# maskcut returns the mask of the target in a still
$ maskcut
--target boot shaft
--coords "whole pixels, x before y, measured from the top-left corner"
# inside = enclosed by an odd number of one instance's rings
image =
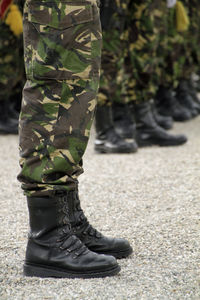
[[[130,119],[131,117],[130,112],[129,114],[128,106],[126,104],[113,102],[112,106],[112,110],[113,118],[115,121],[123,119]]]
[[[69,218],[69,213],[68,202],[71,196],[72,196],[70,192],[65,195],[64,193],[62,196],[56,196],[52,198],[48,197],[28,197],[27,200],[29,212],[30,232],[29,237],[33,239],[41,239],[45,238],[52,242],[52,237],[56,238],[55,237],[58,233],[60,229],[67,228],[70,235],[71,228]]]
[[[95,125],[97,136],[100,137],[104,135],[109,129],[113,128],[113,124],[112,111],[110,106],[104,105],[102,106],[98,105],[97,107],[95,119]]]
[[[157,127],[158,126],[153,116],[153,114],[151,108],[150,102],[144,102],[146,103],[141,103],[139,104],[135,103],[134,106],[134,112],[136,123],[137,128],[153,128],[153,129]]]

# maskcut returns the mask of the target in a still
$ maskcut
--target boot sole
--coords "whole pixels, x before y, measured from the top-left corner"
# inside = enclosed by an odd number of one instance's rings
[[[5,135],[17,135],[18,133],[18,131],[12,132],[1,130],[0,129],[0,134]]]
[[[99,254],[109,255],[113,256],[117,259],[121,259],[126,258],[133,253],[133,249],[131,247],[127,249],[126,250],[114,252],[110,251],[109,253],[109,251],[107,252],[103,251],[105,252],[101,252],[93,251]]]
[[[168,141],[160,143],[157,141],[156,140],[142,141],[137,140],[138,146],[141,147],[156,146],[165,147],[176,146],[180,146],[186,143],[187,141],[188,140],[184,140],[178,143],[176,142],[170,141],[172,142],[166,142]]]
[[[119,153],[133,153],[137,152],[138,149],[130,149],[132,150],[124,149],[114,149],[102,148],[104,147],[99,148],[95,147],[95,151],[99,153],[108,153],[112,154],[116,153],[114,154]]]
[[[24,268],[23,272],[24,276],[33,277],[39,277],[44,278],[48,277],[61,278],[101,278],[109,276],[113,276],[119,273],[121,269],[119,265],[117,265],[109,269],[109,267],[105,270],[82,272],[68,271],[62,270],[64,269],[50,267],[42,265],[37,265],[27,264],[28,263],[24,264]]]
[[[169,115],[164,113],[164,112],[161,111],[160,114],[167,117],[171,117],[174,121],[181,122],[185,122],[190,120],[193,119],[192,115],[189,115],[184,117],[180,115],[181,116],[176,116],[172,114],[170,115],[169,113]]]

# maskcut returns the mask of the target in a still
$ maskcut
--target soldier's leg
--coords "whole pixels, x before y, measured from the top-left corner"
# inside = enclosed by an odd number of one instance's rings
[[[96,116],[96,131],[95,150],[104,153],[124,153],[135,152],[137,149],[137,145],[133,142],[128,142],[124,140],[124,136],[118,131],[113,119],[114,116],[113,111],[113,102],[122,103],[121,93],[122,95],[122,78],[121,74],[123,62],[123,46],[121,38],[121,33],[124,20],[122,16],[120,20],[119,9],[119,3],[117,4],[114,0],[109,2],[110,6],[106,7],[106,1],[102,1],[101,11],[101,15],[103,34],[103,45],[101,71],[100,86],[98,97],[98,102]],[[129,137],[129,138],[133,138],[133,128]]]
[[[160,127],[156,121],[155,116],[150,103],[150,100],[155,97],[157,87],[156,85],[158,74],[158,64],[157,49],[159,45],[161,29],[161,27],[165,25],[166,1],[139,1],[133,1],[130,11],[129,38],[130,43],[129,52],[126,61],[126,69],[129,76],[128,91],[127,95],[132,106],[132,109],[136,119],[137,133],[137,139],[139,146],[145,146],[155,144],[162,146],[175,145],[179,145],[185,143],[186,139],[184,135],[174,136],[167,133],[164,129]]]
[[[183,32],[184,42],[182,46],[182,51],[181,55],[183,63],[181,71],[178,75],[179,75],[178,80],[178,86],[176,90],[176,95],[181,105],[186,108],[191,112],[192,118],[199,114],[198,113],[200,109],[198,105],[194,100],[189,85],[192,75],[195,71],[197,64],[197,58],[195,48],[196,39],[196,35],[198,35],[199,30],[197,30],[195,23],[195,18],[197,20],[196,16],[198,11],[198,7],[194,10],[195,3],[187,0],[184,0],[183,3],[184,4],[190,19],[190,25],[187,31]]]
[[[76,188],[78,175],[82,173],[82,159],[88,140],[96,104],[96,95],[98,87],[99,73],[101,36],[96,5],[92,5],[93,0],[84,2],[81,7],[77,4],[68,4],[64,1],[60,9],[56,3],[52,4],[49,2],[44,6],[28,1],[25,8],[24,23],[25,57],[27,80],[23,93],[23,100],[20,123],[20,139],[21,171],[18,177],[27,196],[38,196],[51,195],[58,190],[70,190]]]
[[[166,14],[167,18],[166,31],[161,37],[160,46],[157,51],[159,59],[159,67],[160,75],[158,78],[157,84],[159,87],[156,97],[156,102],[158,110],[160,114],[165,116],[172,117],[176,121],[183,121],[187,120],[191,118],[191,114],[188,110],[181,106],[173,91],[177,87],[179,74],[181,72],[183,64],[183,60],[185,60],[185,56],[181,54],[183,47],[184,43],[184,39],[182,34],[177,32],[176,27],[176,11],[175,7],[171,7],[173,8],[168,8]]]
[[[122,103],[126,101],[122,97],[123,93],[123,78],[122,78],[124,58],[124,53],[126,45],[123,34],[127,15],[127,7],[128,1],[124,0],[119,1],[115,0],[105,1],[103,0],[101,3],[101,20],[103,32],[103,44],[102,55],[101,72],[101,76],[99,92],[99,103],[101,104],[106,103],[110,104],[114,102]],[[106,4],[109,3],[109,6]]]
[[[24,90],[24,94],[20,124],[20,138],[21,170],[18,178],[22,183],[22,188],[27,196],[30,218],[31,231],[29,237],[24,268],[25,275],[29,276],[80,277],[88,278],[93,277],[102,277],[117,274],[120,269],[115,259],[111,256],[103,256],[97,253],[112,254],[117,257],[125,257],[133,251],[128,242],[122,239],[116,239],[106,238],[90,225],[81,208],[78,196],[77,181],[78,176],[82,171],[82,159],[88,140],[95,109],[99,75],[101,33],[97,3],[93,0],[67,2],[47,1],[40,3],[33,0],[28,0],[25,5],[24,22],[24,33],[27,80]]]
[[[193,67],[193,56],[191,50],[190,42],[188,43],[191,39],[189,31],[183,32],[178,32],[176,28],[176,11],[173,7],[169,9],[168,26],[168,43],[167,47],[163,51],[165,60],[164,58],[163,65],[161,75],[160,88],[157,97],[158,101],[159,109],[162,114],[166,114],[172,116],[175,121],[184,121],[190,119],[198,113],[191,97],[187,91],[186,84],[187,80],[191,75]],[[172,92],[176,89],[176,95]]]
[[[194,87],[192,83],[192,75],[198,70],[200,61],[199,58],[199,26],[200,22],[199,20],[200,14],[199,10],[200,6],[199,2],[195,0],[191,1],[185,0],[184,2],[186,7],[188,11],[190,22],[189,30],[185,34],[185,54],[186,58],[183,66],[182,73],[179,78],[179,84],[177,90],[177,96],[179,99],[180,103],[190,110],[195,117],[200,111],[200,106],[198,97]]]

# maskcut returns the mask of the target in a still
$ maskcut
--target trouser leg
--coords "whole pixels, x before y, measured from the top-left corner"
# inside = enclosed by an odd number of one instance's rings
[[[32,0],[25,3],[24,22],[25,65],[26,67],[27,81],[24,88],[20,124],[20,139],[21,171],[18,177],[27,196],[48,196],[57,190],[68,190],[76,188],[78,175],[82,174],[82,157],[86,148],[94,115],[99,78],[101,33],[98,8],[95,0],[86,1],[69,3],[64,1],[58,5],[57,1],[45,2],[41,4]]]

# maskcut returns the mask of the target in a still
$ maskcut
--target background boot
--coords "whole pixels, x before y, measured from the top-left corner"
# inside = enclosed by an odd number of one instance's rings
[[[159,113],[156,107],[154,100],[153,100],[151,101],[150,102],[151,108],[153,115],[154,118],[157,124],[161,127],[167,130],[171,129],[173,126],[173,118],[170,116],[164,116],[160,114]]]
[[[69,209],[69,213],[70,221],[72,228],[74,234],[86,245],[88,249],[94,252],[101,254],[111,255],[117,258],[124,258],[131,254],[133,250],[132,249],[128,241],[124,239],[118,238],[112,238],[106,237],[95,229],[88,221],[80,205],[80,199],[79,201],[78,190],[70,197]]]
[[[0,99],[0,134],[18,134],[18,120],[12,119],[9,115],[8,104],[9,106],[9,101],[5,101]]]
[[[135,107],[135,116],[137,133],[136,138],[137,142],[139,146],[148,146],[152,145],[167,146],[175,146],[183,144],[187,141],[187,138],[183,135],[172,135],[168,133],[162,128],[157,124],[153,116],[149,102],[144,103],[140,104],[135,104],[134,109]]]
[[[193,74],[192,78],[193,84],[194,87],[197,92],[200,93],[200,70],[197,74]]]
[[[18,83],[10,97],[10,101],[13,105],[13,107],[14,111],[18,113],[19,114],[21,110],[22,96],[23,98],[22,94],[23,88],[25,84],[25,80],[23,81],[19,83]]]
[[[96,116],[96,123],[95,121],[96,131],[95,150],[101,153],[127,153],[136,152],[137,150],[137,146],[135,142],[134,141],[130,142],[126,141],[117,134],[113,125],[112,113],[111,108],[110,106],[99,106],[97,107]]]
[[[13,120],[18,124],[19,117],[19,113],[16,109],[15,107],[15,103],[16,102],[12,101],[12,99],[9,99],[8,113],[9,117]]]
[[[119,136],[120,135],[123,139],[133,139],[135,138],[136,130],[136,125],[132,117],[128,108],[127,104],[120,103],[116,102],[113,102],[112,107],[112,111],[114,126],[115,130]]]
[[[186,83],[188,92],[192,98],[195,103],[197,111],[198,111],[199,114],[200,112],[200,98],[198,96],[197,89],[196,91],[195,86],[192,80],[193,79],[189,80]]]
[[[40,198],[28,198],[28,204],[30,219],[30,231],[26,253],[26,257],[24,267],[24,273],[26,276],[49,277],[83,278],[102,277],[114,275],[118,273],[120,269],[115,258],[111,256],[106,256],[91,252],[72,232],[68,214],[69,209],[68,207],[69,196],[65,195],[57,196],[53,198],[44,197]]]
[[[176,90],[176,97],[181,105],[186,108],[190,111],[193,117],[197,116],[198,114],[199,107],[198,106],[193,99],[193,98],[190,94],[188,90],[188,88],[187,81],[183,80],[181,80]]]
[[[174,95],[172,91],[164,87],[160,87],[157,93],[156,98],[156,106],[158,110],[158,111],[161,115],[168,116],[172,117],[174,121],[186,121],[191,119],[192,117],[191,111],[181,105]]]

